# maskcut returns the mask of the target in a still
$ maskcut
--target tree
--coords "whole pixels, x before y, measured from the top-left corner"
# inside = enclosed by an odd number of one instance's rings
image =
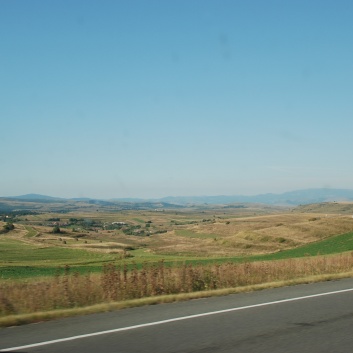
[[[7,230],[9,231],[14,229],[15,227],[13,223],[9,222],[8,221],[4,227],[6,231]]]
[[[5,226],[4,225],[5,230],[9,231],[14,229],[15,228],[13,223],[9,222],[7,222]]]
[[[53,228],[52,233],[56,234],[61,233],[60,227],[57,225],[56,224]]]
[[[2,231],[1,229],[0,232],[1,233],[6,233],[14,229],[15,227],[13,223],[9,222],[7,222],[3,227]]]

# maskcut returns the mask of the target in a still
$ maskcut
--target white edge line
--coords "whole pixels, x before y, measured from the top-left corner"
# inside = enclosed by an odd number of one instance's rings
[[[30,348],[52,344],[80,339],[90,337],[124,331],[131,330],[139,328],[153,326],[173,322],[191,319],[201,317],[208,316],[242,310],[259,307],[283,303],[295,301],[317,297],[330,295],[353,291],[353,287],[349,289],[347,289],[323,293],[299,297],[287,299],[264,303],[256,304],[240,307],[233,308],[210,312],[180,317],[153,322],[114,329],[103,331],[80,335],[59,339],[42,342],[21,346],[8,348],[0,350],[0,352],[8,352],[17,350],[22,349]]]

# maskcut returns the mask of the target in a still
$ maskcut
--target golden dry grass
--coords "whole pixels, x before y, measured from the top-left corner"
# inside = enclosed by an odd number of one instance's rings
[[[208,290],[196,292],[157,296],[144,298],[112,302],[87,306],[79,308],[62,309],[47,311],[41,311],[33,313],[8,315],[0,318],[0,327],[6,327],[32,323],[41,321],[74,316],[105,312],[129,308],[136,307],[181,301],[227,295],[261,290],[280,287],[334,280],[353,277],[353,271],[348,272],[323,275],[313,275],[291,280],[287,280],[239,287],[214,290]]]
[[[166,267],[163,262],[153,266],[145,264],[141,270],[133,269],[129,271],[126,266],[118,267],[111,265],[106,266],[104,272],[100,275],[80,275],[76,273],[70,274],[68,269],[64,275],[49,279],[42,279],[38,281],[6,282],[1,283],[0,302],[0,315],[5,318],[0,320],[0,325],[26,322],[40,318],[47,318],[64,315],[85,313],[96,310],[98,311],[132,305],[139,305],[166,301],[183,300],[187,298],[212,295],[213,291],[217,295],[222,295],[237,291],[279,286],[289,284],[330,279],[353,275],[353,252],[339,255],[299,259],[291,259],[268,262],[243,263],[239,264],[229,263],[215,265],[199,266],[186,265],[175,268]]]
[[[184,253],[202,256],[207,256],[211,254],[215,256],[236,256],[256,254],[263,254],[291,248],[297,246],[316,241],[335,235],[349,232],[353,230],[353,219],[350,217],[330,216],[328,217],[309,214],[281,214],[277,215],[231,219],[226,219],[205,224],[197,224],[183,227],[197,234],[215,234],[213,239],[208,238],[206,239],[190,237],[191,238],[181,237],[172,232],[164,235],[156,236],[152,249],[158,253],[171,254],[183,254]]]

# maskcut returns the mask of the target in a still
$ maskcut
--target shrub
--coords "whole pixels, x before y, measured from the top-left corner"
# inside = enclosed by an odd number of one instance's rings
[[[0,231],[0,235],[2,233],[6,233],[14,229],[15,227],[13,223],[9,222],[8,222],[2,227],[4,228]]]
[[[56,234],[61,233],[60,227],[57,225],[56,224],[53,228],[52,233]]]

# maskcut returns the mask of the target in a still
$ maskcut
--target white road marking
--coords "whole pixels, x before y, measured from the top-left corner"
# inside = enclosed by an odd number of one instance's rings
[[[271,305],[295,301],[312,298],[336,294],[353,291],[353,287],[349,289],[347,289],[311,295],[287,299],[280,300],[276,301],[233,308],[210,312],[180,317],[159,321],[120,328],[108,330],[75,336],[53,340],[42,342],[21,346],[8,348],[0,350],[0,352],[8,352],[23,349],[36,347],[69,341],[85,338],[101,335],[136,329],[146,327],[164,324],[167,323],[191,319],[236,311]]]

